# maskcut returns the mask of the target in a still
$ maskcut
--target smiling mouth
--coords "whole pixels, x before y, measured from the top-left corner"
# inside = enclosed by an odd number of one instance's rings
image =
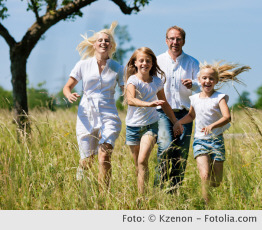
[[[205,86],[203,87],[208,89],[212,87],[212,85],[203,85]]]

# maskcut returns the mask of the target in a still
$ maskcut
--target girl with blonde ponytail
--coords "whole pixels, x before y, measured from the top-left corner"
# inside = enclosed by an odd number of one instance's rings
[[[80,155],[80,162],[77,171],[77,180],[81,180],[84,174],[83,170],[91,167],[93,161],[94,155],[98,154],[99,168],[99,178],[100,188],[108,187],[111,175],[111,156],[115,142],[119,135],[121,128],[121,122],[115,105],[115,101],[114,97],[115,89],[117,83],[123,89],[124,82],[123,79],[123,66],[111,59],[116,50],[116,43],[114,37],[114,31],[118,22],[113,22],[109,29],[104,29],[95,33],[91,37],[83,36],[84,40],[76,47],[82,59],[76,65],[71,72],[70,77],[63,90],[64,94],[70,103],[75,102],[80,96],[78,93],[70,93],[77,83],[82,79],[82,85],[83,95],[80,101],[77,118],[76,131]]]
[[[249,66],[238,67],[240,65],[227,63],[224,64],[220,61],[213,64],[207,64],[206,62],[200,65],[200,70],[198,78],[202,88],[200,93],[190,96],[191,106],[188,114],[181,119],[176,124],[177,126],[191,122],[195,119],[195,130],[193,148],[194,158],[196,159],[202,184],[202,195],[207,204],[210,198],[209,191],[210,186],[215,187],[219,186],[222,180],[223,174],[223,164],[225,160],[225,149],[223,136],[223,132],[230,127],[229,123],[231,120],[230,112],[227,104],[229,97],[226,95],[215,90],[215,86],[221,87],[225,83],[230,81],[241,82],[237,77],[240,73],[250,70]]]

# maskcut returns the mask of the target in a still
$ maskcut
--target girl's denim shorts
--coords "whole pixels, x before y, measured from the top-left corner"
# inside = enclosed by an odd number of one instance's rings
[[[221,161],[225,161],[225,148],[223,135],[219,135],[209,139],[200,139],[194,138],[193,147],[194,158],[201,155],[206,155],[206,154],[210,155],[210,156],[212,160]]]
[[[155,123],[145,126],[140,127],[136,127],[126,126],[126,144],[129,145],[139,145],[140,143],[140,141],[143,135],[150,135],[154,137],[157,137],[158,129],[158,122],[155,122]]]

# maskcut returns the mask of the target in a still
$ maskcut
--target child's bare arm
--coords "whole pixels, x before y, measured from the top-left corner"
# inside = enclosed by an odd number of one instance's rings
[[[141,107],[155,107],[159,105],[161,105],[165,102],[162,100],[157,100],[152,102],[148,102],[140,100],[141,99],[136,98],[136,88],[133,84],[129,84],[126,91],[127,101],[128,105],[132,106]]]
[[[205,136],[206,135],[210,133],[212,129],[220,127],[225,125],[231,121],[231,117],[229,109],[225,99],[223,98],[222,98],[219,103],[220,111],[221,109],[222,116],[219,120],[206,127],[205,126],[202,130],[202,132],[205,132]]]
[[[169,118],[172,123],[173,123],[174,127],[173,126],[174,135],[178,135],[182,133],[183,132],[183,128],[181,124],[180,126],[177,121],[178,121],[173,112],[171,107],[167,101],[165,96],[164,89],[161,89],[157,94],[158,99],[165,101],[165,103],[161,105],[162,108],[165,113]]]
[[[192,122],[195,118],[195,111],[193,107],[191,106],[187,115],[186,115],[178,121],[182,124],[186,124]]]
[[[191,106],[189,111],[187,115],[186,115],[177,122],[176,123],[173,128],[174,132],[175,133],[177,129],[183,125],[184,124],[186,124],[192,122],[195,118],[195,112],[193,107]]]

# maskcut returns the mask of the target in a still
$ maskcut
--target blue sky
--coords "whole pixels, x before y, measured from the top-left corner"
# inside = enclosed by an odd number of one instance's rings
[[[82,18],[78,18],[73,22],[60,22],[48,30],[45,34],[45,39],[38,42],[28,59],[27,70],[30,86],[36,86],[41,82],[46,81],[45,87],[52,93],[60,91],[67,80],[71,70],[79,59],[76,47],[81,40],[80,34],[93,34],[89,30],[99,31],[104,25],[116,20],[122,25],[127,25],[132,38],[128,46],[132,45],[136,48],[143,46],[150,47],[158,55],[166,51],[165,34],[167,28],[174,25],[184,28],[187,34],[184,51],[196,58],[201,62],[206,61],[222,60],[252,66],[250,71],[241,75],[242,80],[247,86],[235,85],[239,92],[248,91],[252,100],[256,100],[256,89],[262,85],[261,69],[262,53],[262,4],[261,0],[189,0],[185,1],[179,0],[154,0],[138,14],[124,15],[114,3],[108,0],[100,0],[81,10],[84,14]],[[22,37],[35,20],[33,13],[26,11],[26,1],[14,0],[8,0],[9,13],[10,17],[2,22],[16,40],[20,41]],[[12,90],[9,55],[9,48],[4,39],[0,36],[0,85],[6,89]],[[238,94],[230,84],[219,90],[230,95],[229,106],[236,102]],[[82,88],[78,86],[78,91]]]

